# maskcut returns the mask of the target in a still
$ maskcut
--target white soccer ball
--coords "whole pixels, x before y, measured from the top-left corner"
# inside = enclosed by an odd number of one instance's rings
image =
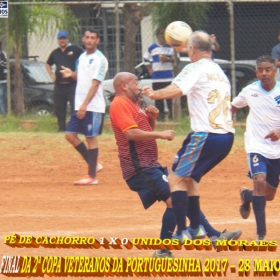
[[[192,33],[193,32],[191,27],[186,23],[181,21],[174,21],[167,26],[165,30],[165,39],[168,44],[177,51],[179,51],[184,48],[186,48],[188,40]]]

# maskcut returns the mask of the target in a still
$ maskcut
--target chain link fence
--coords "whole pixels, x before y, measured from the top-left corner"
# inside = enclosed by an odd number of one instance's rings
[[[15,95],[15,75],[15,59],[17,59],[15,51],[16,38],[12,38],[15,18],[25,20],[24,14],[19,17],[19,13],[24,12],[23,6],[31,11],[35,7],[52,7],[61,13],[71,13],[75,18],[75,29],[71,24],[62,26],[70,33],[70,40],[72,44],[76,44],[82,47],[82,37],[85,30],[92,27],[99,31],[101,40],[98,48],[105,54],[109,63],[109,70],[106,79],[112,79],[116,73],[122,70],[134,72],[134,67],[143,61],[143,54],[152,43],[156,41],[155,30],[163,23],[162,19],[155,19],[154,10],[157,5],[164,5],[168,9],[172,9],[177,12],[170,17],[170,22],[174,20],[181,20],[187,22],[195,29],[201,29],[215,35],[221,48],[215,54],[215,59],[222,67],[232,82],[233,95],[238,93],[242,88],[255,79],[254,68],[254,61],[258,56],[271,53],[272,48],[278,43],[278,31],[280,27],[280,6],[278,1],[268,1],[264,2],[256,1],[205,1],[201,2],[183,1],[178,2],[140,1],[117,1],[94,1],[34,2],[30,3],[26,2],[9,1],[9,13],[7,18],[0,18],[0,32],[3,49],[8,56],[8,94],[7,107],[9,113],[15,112],[15,97],[24,99],[24,108],[23,113],[47,114],[53,112],[53,84],[45,69],[45,64],[50,53],[58,46],[56,36],[61,26],[54,20],[49,22],[49,27],[42,31],[39,24],[21,32],[20,48],[21,74],[22,79],[20,93]],[[192,17],[187,16],[186,9],[190,11]],[[18,27],[25,23],[18,21]],[[198,13],[203,9],[203,14]]]

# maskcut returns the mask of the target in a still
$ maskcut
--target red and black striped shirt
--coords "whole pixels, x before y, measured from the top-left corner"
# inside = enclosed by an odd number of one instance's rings
[[[137,128],[146,131],[152,131],[146,113],[140,108],[138,104],[123,96],[116,96],[113,101],[110,107],[110,116],[111,122],[119,152],[120,163],[124,179],[127,180],[138,173],[139,173],[145,169],[149,169],[155,167],[159,167],[160,165],[157,160],[158,156],[157,145],[156,140],[144,141],[128,141],[123,133],[129,129]]]

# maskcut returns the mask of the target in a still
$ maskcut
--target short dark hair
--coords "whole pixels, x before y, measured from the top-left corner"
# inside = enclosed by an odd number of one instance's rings
[[[256,59],[256,65],[260,64],[258,63],[266,62],[270,63],[275,67],[276,67],[276,63],[274,58],[272,56],[268,55],[264,55],[259,57]]]
[[[156,33],[156,37],[157,36],[161,34],[164,34],[165,30],[165,28],[161,27],[157,29],[155,35]]]
[[[99,33],[96,29],[91,28],[85,29],[84,35],[86,31],[87,33],[87,31],[91,33],[95,33],[97,36],[98,39],[99,37]]]

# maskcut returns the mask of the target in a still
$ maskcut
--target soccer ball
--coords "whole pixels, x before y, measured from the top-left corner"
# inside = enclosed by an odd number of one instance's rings
[[[187,44],[188,40],[192,33],[193,32],[191,27],[186,23],[181,21],[174,21],[167,26],[165,30],[165,39],[168,44],[177,51],[179,51],[187,46]]]

